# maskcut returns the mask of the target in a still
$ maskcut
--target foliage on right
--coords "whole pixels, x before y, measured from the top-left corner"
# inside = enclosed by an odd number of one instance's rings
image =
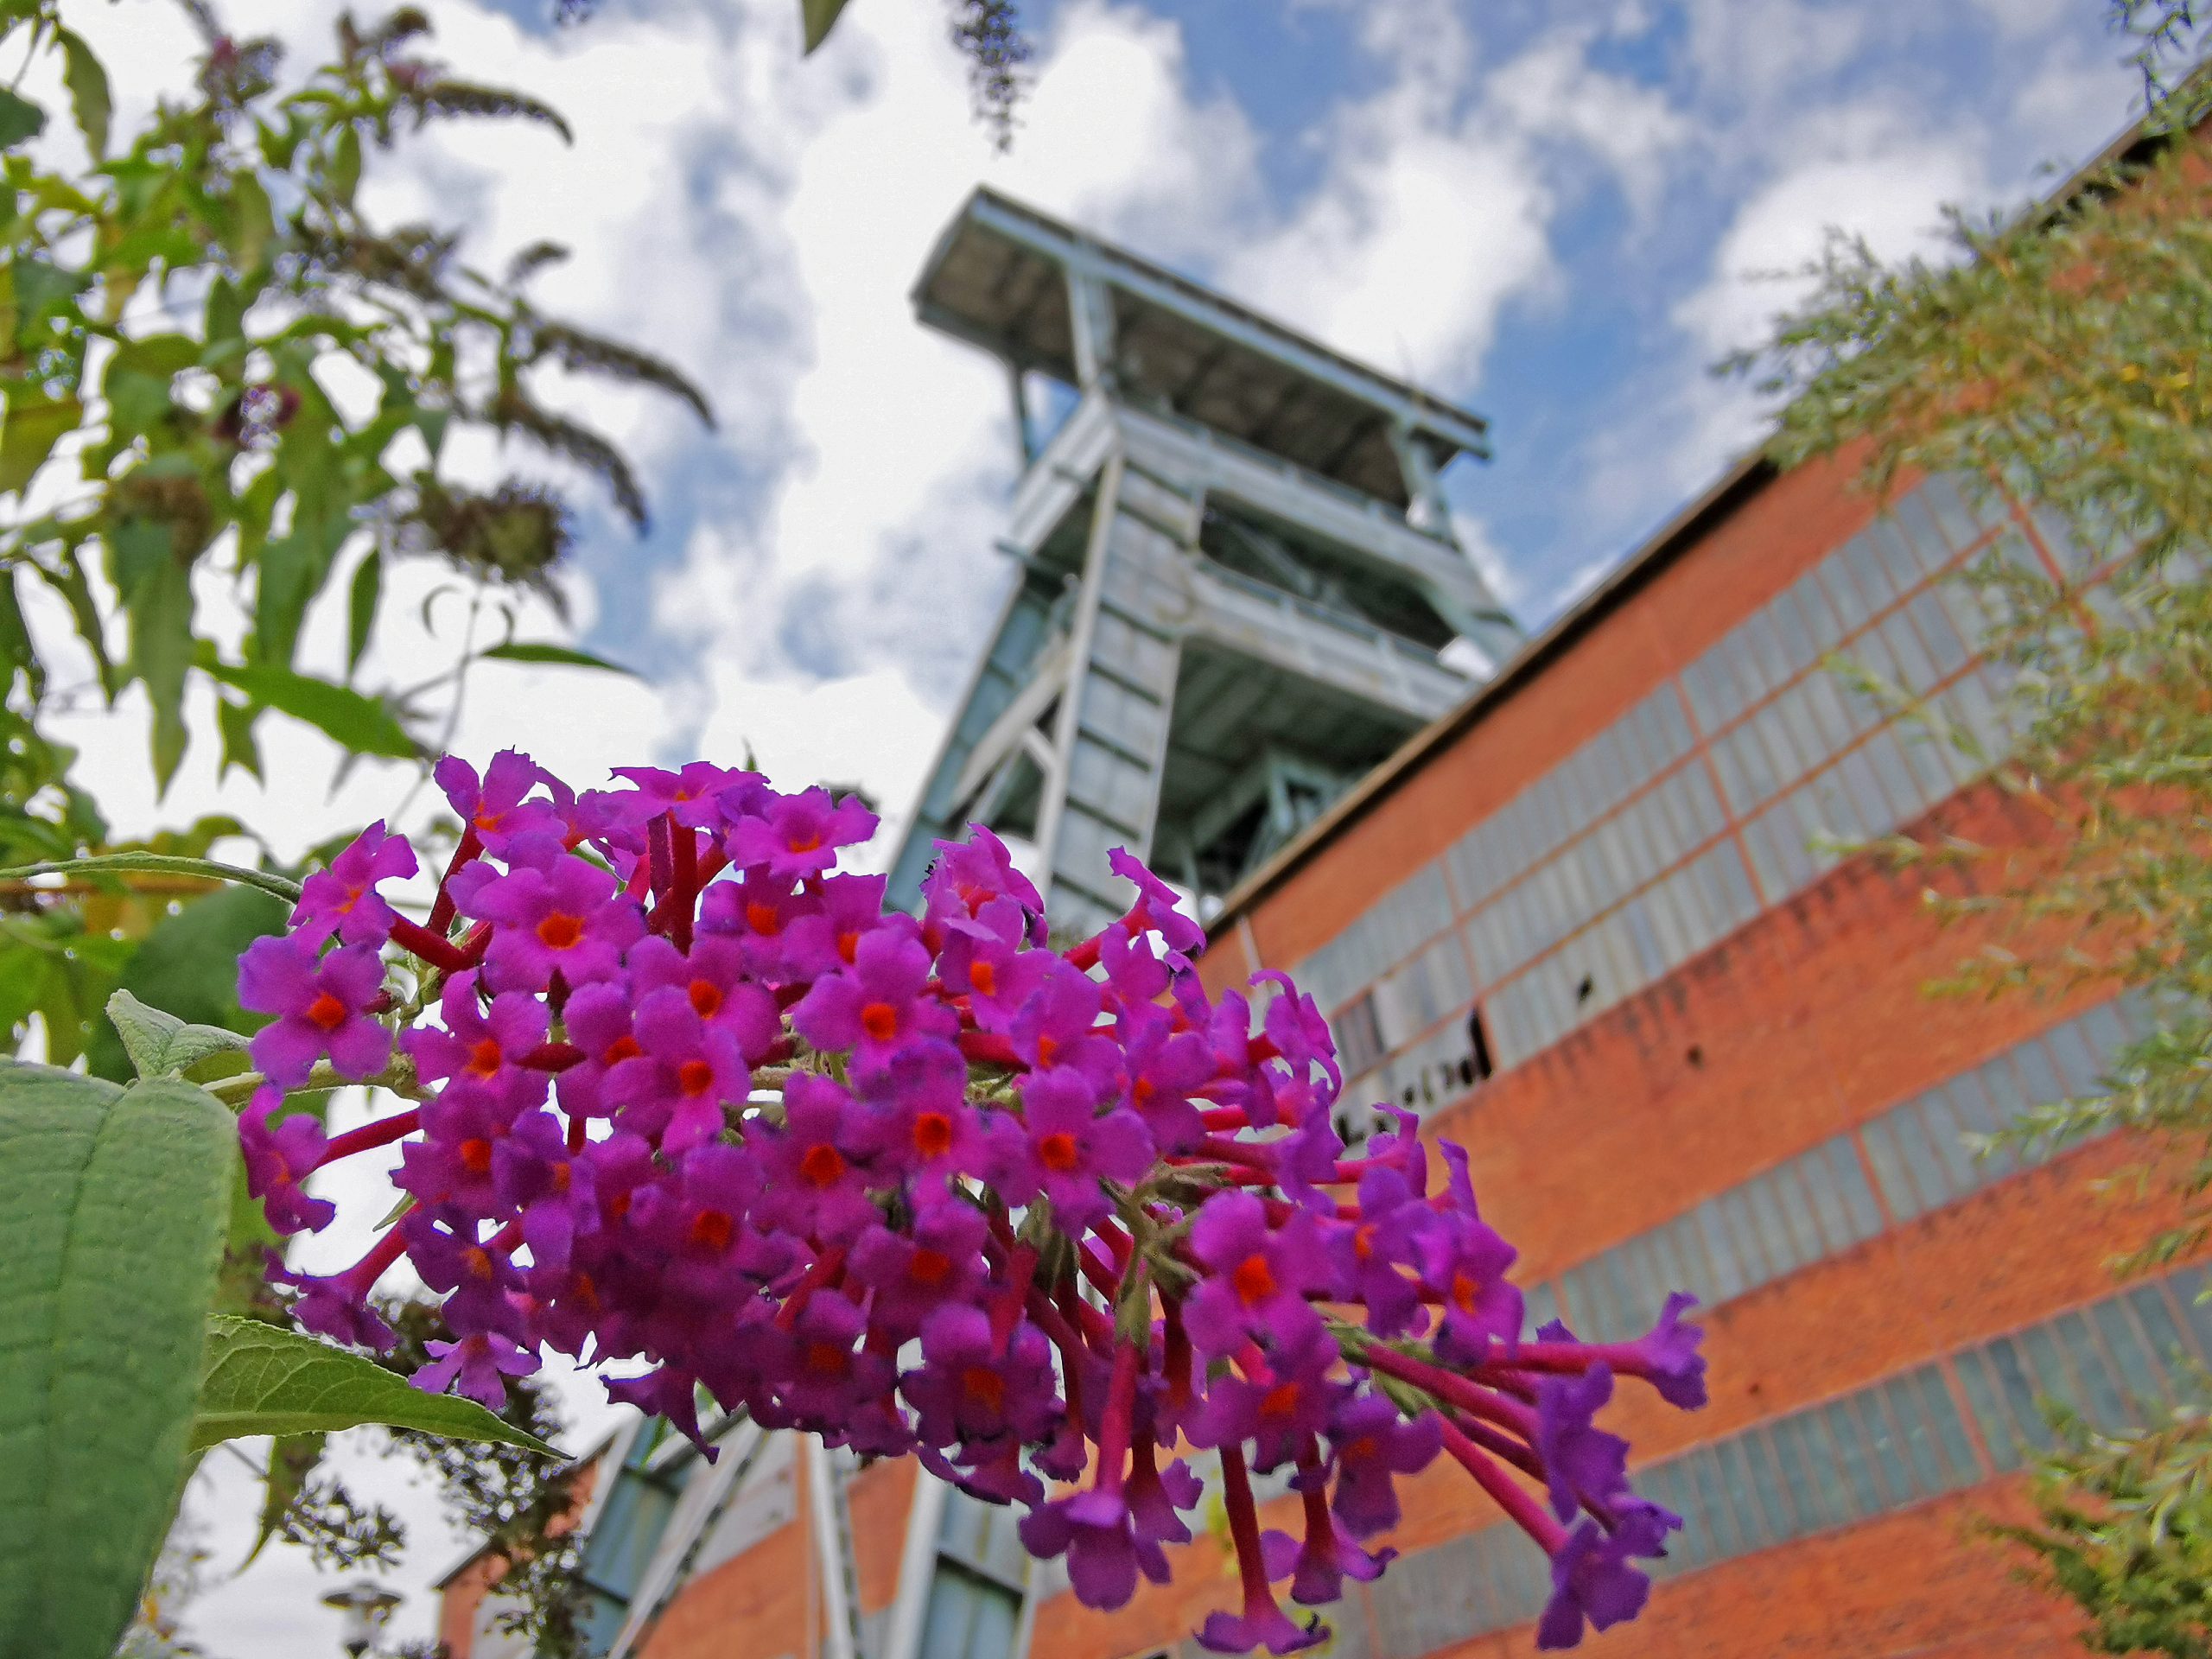
[[[2068,556],[2063,581],[1994,559],[1966,575],[1998,619],[1984,650],[2015,673],[2016,738],[1991,775],[2048,823],[2038,849],[1920,842],[1893,847],[1900,859],[1967,868],[1975,880],[1927,896],[1940,918],[1998,922],[1996,942],[1965,963],[1949,988],[2063,995],[2093,984],[2147,992],[2157,1029],[2120,1056],[2104,1092],[2041,1109],[2012,1132],[2023,1141],[2060,1145],[2120,1128],[2141,1132],[2146,1178],[2177,1189],[2179,1218],[2113,1265],[2126,1274],[2199,1251],[2212,1237],[2212,391],[2203,347],[2212,337],[2212,144],[2206,142],[2207,76],[2170,72],[2198,42],[2202,22],[2188,5],[2114,4],[2113,21],[2135,36],[2154,113],[2139,140],[2031,215],[2007,224],[1953,218],[1954,258],[1884,266],[1862,242],[1833,238],[1811,298],[1746,366],[1789,399],[1771,453],[1784,466],[1821,454],[1863,455],[1869,486],[1885,493],[1913,474],[1948,472],[2032,505],[2045,542]],[[2077,1605],[2092,1650],[2212,1656],[2212,1421],[2192,1407],[2137,1432],[2107,1437],[2067,1420],[2033,1486],[2034,1519],[1992,1530],[2030,1554],[2023,1573]]]

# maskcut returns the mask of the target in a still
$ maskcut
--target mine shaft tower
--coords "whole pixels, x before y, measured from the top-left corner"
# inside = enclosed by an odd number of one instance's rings
[[[912,903],[935,837],[957,836],[971,820],[1033,842],[1044,854],[1039,883],[1057,924],[1084,932],[1119,912],[1106,855],[1123,845],[1201,894],[1227,892],[1413,732],[1467,694],[1473,658],[1500,664],[1520,642],[1519,631],[1454,538],[1438,476],[1460,454],[1486,455],[1485,423],[1166,271],[988,190],[977,190],[940,238],[914,291],[922,321],[989,351],[1007,367],[1025,460],[1001,549],[1018,573],[893,864],[893,899]],[[1066,416],[1041,442],[1030,392],[1041,377]]]

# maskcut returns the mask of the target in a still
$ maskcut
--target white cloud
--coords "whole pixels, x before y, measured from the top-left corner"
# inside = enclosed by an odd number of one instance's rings
[[[1831,226],[1859,236],[1884,260],[1941,252],[1943,205],[1985,199],[1988,190],[1978,158],[1964,142],[1936,138],[1886,143],[1866,154],[1845,154],[1807,162],[1778,176],[1744,204],[1719,245],[1707,284],[1677,306],[1675,317],[1712,356],[1760,342],[1776,316],[1801,301],[1809,288],[1802,269],[1819,257]]]

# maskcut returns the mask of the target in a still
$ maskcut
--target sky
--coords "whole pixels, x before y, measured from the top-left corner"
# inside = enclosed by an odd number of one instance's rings
[[[991,546],[1017,461],[1003,379],[989,359],[916,323],[906,295],[936,235],[978,181],[1037,203],[1490,417],[1497,457],[1446,474],[1463,541],[1527,626],[1541,626],[1758,440],[1764,412],[1749,386],[1707,372],[1731,349],[1755,345],[1832,225],[1895,257],[1928,248],[1945,202],[1985,210],[2020,203],[2101,147],[2130,118],[2136,85],[2091,0],[1027,0],[1038,57],[1008,154],[974,124],[938,0],[857,0],[823,51],[799,59],[795,0],[604,0],[587,22],[556,27],[550,0],[432,0],[435,53],[468,79],[512,82],[563,110],[575,143],[522,124],[436,126],[372,159],[363,200],[375,215],[467,230],[466,254],[487,269],[543,237],[574,251],[537,280],[544,308],[664,353],[705,387],[718,416],[711,432],[666,402],[581,384],[556,394],[613,431],[637,458],[655,519],[639,539],[580,480],[579,546],[563,580],[584,645],[640,671],[636,679],[507,667],[474,678],[452,746],[474,757],[516,743],[582,785],[620,763],[754,753],[780,783],[859,782],[903,818],[1010,574]],[[285,853],[408,804],[409,779],[372,765],[334,789],[321,740],[268,722],[269,787],[217,778],[206,741],[162,803],[144,775],[143,708],[67,721],[94,789],[125,831],[223,806],[266,827]],[[274,1551],[194,1604],[191,1632],[218,1659],[284,1659],[337,1650],[319,1580],[295,1552]],[[76,1],[77,22],[109,61],[124,124],[187,72],[191,37],[156,0]],[[451,655],[459,608],[420,606],[441,576],[422,564],[401,571],[367,679],[401,683]],[[428,1633],[428,1577],[451,1560],[430,1497],[353,1459],[419,1527],[396,1631]],[[236,0],[220,9],[239,33],[278,32],[308,64],[336,10],[323,0]],[[219,1456],[197,1504],[224,1572],[242,1552],[243,1473]],[[343,648],[342,598],[310,620],[308,660],[335,664]],[[483,477],[543,464],[485,448],[462,459]],[[235,626],[238,601],[210,573],[200,601]],[[607,1417],[579,1385],[575,1444]],[[558,620],[531,606],[524,636],[558,638]]]

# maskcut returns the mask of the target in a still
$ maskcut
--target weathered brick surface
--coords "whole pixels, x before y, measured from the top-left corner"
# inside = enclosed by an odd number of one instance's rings
[[[1646,1613],[1635,1624],[1586,1643],[1585,1651],[1610,1659],[1731,1659],[1738,1656],[1788,1656],[1793,1659],[2054,1659],[2082,1653],[2072,1621],[2056,1601],[2029,1592],[2012,1576],[2020,1557],[1978,1534],[1981,1523],[2018,1512],[2013,1484],[2005,1481],[1751,1558],[1721,1564],[1659,1586]],[[1520,1659],[1535,1652],[1530,1630],[1522,1630],[1446,1649],[1440,1659]]]

